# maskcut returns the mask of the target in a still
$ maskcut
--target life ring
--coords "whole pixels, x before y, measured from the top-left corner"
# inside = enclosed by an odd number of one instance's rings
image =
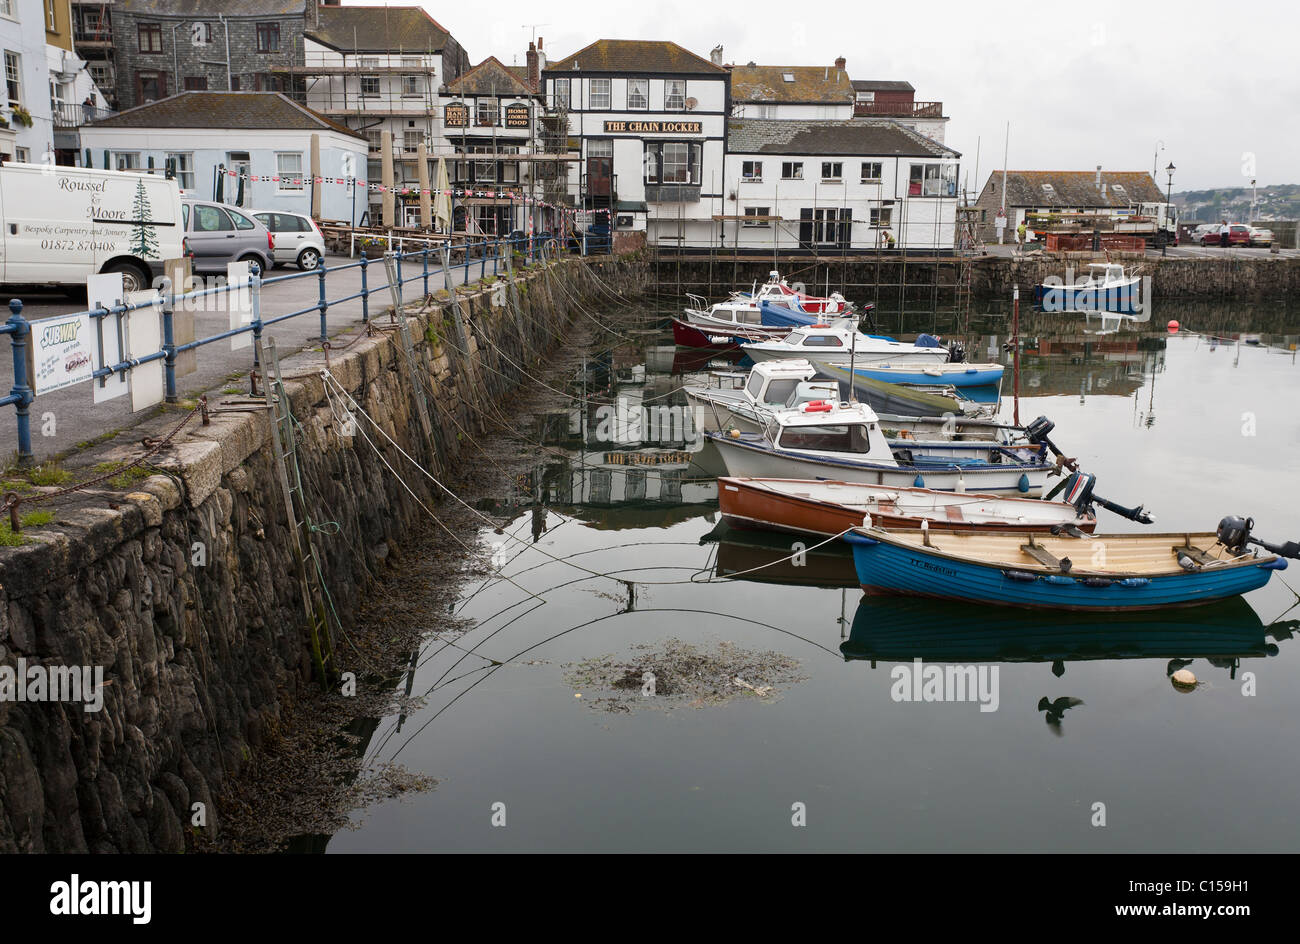
[[[831,412],[833,409],[833,404],[829,401],[821,400],[809,401],[802,406],[802,412]]]

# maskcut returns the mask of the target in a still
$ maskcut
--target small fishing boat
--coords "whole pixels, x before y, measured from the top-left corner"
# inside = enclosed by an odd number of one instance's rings
[[[874,485],[842,481],[723,477],[718,479],[718,497],[721,514],[730,524],[820,535],[836,535],[861,525],[867,515],[876,526],[892,529],[916,529],[926,522],[932,527],[955,530],[1050,533],[1054,529],[1074,528],[1086,533],[1095,530],[1095,516],[1063,502]]]
[[[1088,266],[1088,275],[1072,284],[1050,281],[1034,286],[1035,304],[1046,312],[1102,312],[1134,315],[1142,310],[1141,278],[1133,272],[1126,272],[1123,266],[1115,263],[1093,263]]]
[[[876,363],[854,367],[854,375],[891,383],[901,383],[919,386],[940,385],[958,388],[977,387],[997,387],[1001,382],[1004,371],[1003,365],[992,363],[983,364],[957,363],[932,364],[919,366],[906,364]],[[847,380],[847,367],[843,378]]]
[[[783,335],[793,325],[788,322],[765,328],[762,313],[762,304],[766,301],[773,301],[785,306],[788,313],[812,323],[820,319],[852,317],[852,306],[837,293],[826,299],[795,292],[775,270],[770,273],[769,281],[747,293],[733,291],[727,300],[711,304],[703,297],[687,293],[689,304],[685,310],[685,322],[710,333],[738,330],[765,333],[776,331]]]
[[[1047,450],[1037,443],[1004,445],[996,443],[925,443],[936,447],[979,446],[983,454],[969,456],[926,456],[923,449],[903,448],[909,453],[900,458],[884,434],[877,413],[861,403],[839,403],[827,400],[804,403],[798,408],[775,412],[761,435],[736,431],[704,434],[715,445],[729,476],[745,477],[822,478],[884,485],[999,494],[1040,495],[1054,466],[1047,462]]]
[[[763,329],[759,326],[732,326],[728,328],[708,328],[695,325],[677,317],[670,318],[674,343],[683,347],[714,350],[737,349],[745,342],[782,338],[788,330]]]
[[[1079,611],[1131,611],[1200,604],[1228,598],[1262,587],[1274,571],[1287,567],[1279,551],[1300,557],[1300,545],[1277,547],[1250,537],[1248,527],[1237,527],[1226,517],[1215,533],[1121,534],[1096,538],[1088,536],[977,533],[944,530],[890,531],[875,526],[859,528],[845,536],[852,545],[861,586],[867,593],[894,593],[949,598],[971,603]]]
[[[850,315],[850,311],[829,306],[821,302],[811,304],[790,298],[775,299],[763,298],[759,303],[761,324],[767,327],[787,329],[821,323]],[[832,295],[836,305],[841,304],[843,300],[837,295]],[[865,310],[871,310],[874,306],[867,303]]]
[[[952,416],[958,418],[987,416],[993,412],[994,405],[981,403],[968,399],[956,387],[937,385],[916,385],[892,383],[867,377],[856,370],[851,376],[848,365],[833,364],[818,360],[815,354],[811,360],[819,375],[835,380],[839,385],[842,399],[857,399],[869,405],[879,414],[926,416],[935,418]]]
[[[771,339],[744,344],[744,351],[755,362],[776,359],[799,358],[846,366],[875,364],[940,365],[949,362],[949,350],[932,338],[933,344],[912,344],[881,337],[868,336],[849,327],[834,325],[814,325],[793,329],[782,339]]]

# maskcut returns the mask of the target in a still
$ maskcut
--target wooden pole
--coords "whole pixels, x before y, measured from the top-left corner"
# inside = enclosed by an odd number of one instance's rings
[[[1013,391],[1014,395],[1013,416],[1013,421],[1016,426],[1020,426],[1019,409],[1020,371],[1019,313],[1020,305],[1018,283],[1013,288],[1013,317],[1012,332],[1013,354]]]

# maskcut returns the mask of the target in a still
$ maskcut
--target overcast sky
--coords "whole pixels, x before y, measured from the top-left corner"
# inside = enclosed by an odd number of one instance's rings
[[[1174,190],[1237,186],[1300,183],[1300,50],[1295,41],[1300,12],[1284,2],[1172,2],[1090,0],[1067,7],[1054,2],[922,2],[884,3],[771,0],[540,3],[536,0],[495,0],[482,4],[422,3],[465,47],[473,63],[494,54],[506,64],[521,63],[535,23],[550,58],[565,56],[599,38],[672,40],[701,55],[721,42],[725,61],[781,65],[829,64],[843,54],[851,78],[910,80],[919,100],[941,100],[950,119],[946,143],[963,154],[962,175],[976,190],[1002,162],[1006,123],[1010,121],[1010,169],[1150,170],[1160,141],[1158,184],[1165,188],[1165,166],[1175,163]],[[381,0],[344,0],[382,6]]]

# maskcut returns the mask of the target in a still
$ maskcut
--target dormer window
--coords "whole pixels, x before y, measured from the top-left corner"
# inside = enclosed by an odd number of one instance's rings
[[[1056,194],[1054,187],[1051,183],[1042,183],[1041,188],[1044,194],[1049,197],[1054,197]]]
[[[791,83],[795,82],[795,75],[791,72],[784,72],[782,76],[784,82]]]

